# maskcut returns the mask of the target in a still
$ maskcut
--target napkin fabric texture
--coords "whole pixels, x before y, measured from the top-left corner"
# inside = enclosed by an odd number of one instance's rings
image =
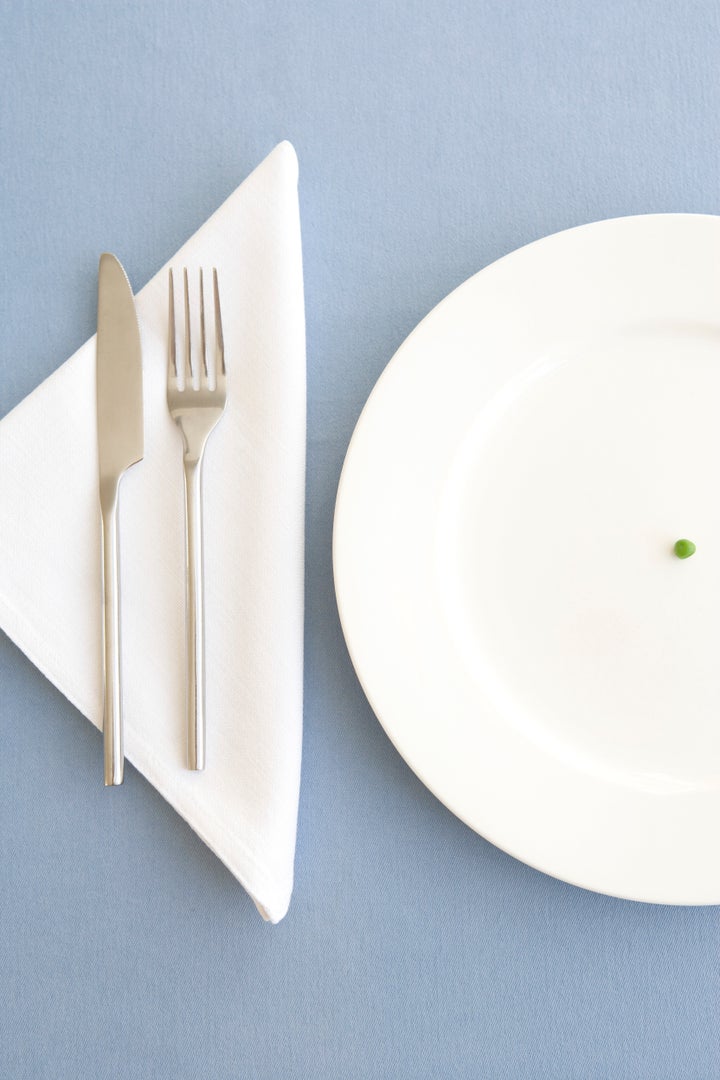
[[[277,923],[287,911],[292,888],[302,737],[305,432],[305,338],[296,156],[291,145],[282,142],[170,261],[176,272],[186,265],[196,289],[198,267],[218,269],[227,365],[228,398],[225,412],[207,445],[203,477],[207,691],[207,767],[202,774],[186,770],[184,508],[181,439],[166,406],[168,272],[165,266],[136,296],[144,359],[145,456],[121,482],[119,509],[122,666],[126,756],[169,801],[247,889],[265,918]],[[101,581],[95,402],[95,341],[94,337],[0,422],[0,626],[56,686],[98,727],[102,722]],[[102,784],[102,757],[98,755],[98,784]],[[107,797],[123,797],[122,788]]]

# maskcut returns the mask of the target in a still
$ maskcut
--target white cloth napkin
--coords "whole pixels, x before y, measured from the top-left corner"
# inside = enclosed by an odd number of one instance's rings
[[[119,508],[125,755],[167,799],[247,889],[264,917],[275,923],[287,913],[292,887],[301,758],[305,467],[305,339],[296,155],[288,142],[281,143],[180,250],[168,266],[218,268],[228,375],[226,412],[208,441],[204,469],[207,702],[207,768],[200,775],[186,770],[184,627],[184,515],[181,441],[166,407],[167,268],[163,268],[136,296],[144,356],[145,458],[122,479]],[[94,337],[0,422],[0,625],[47,677],[98,727],[102,721],[100,551],[95,408],[95,341]],[[98,784],[102,784],[102,759],[98,756]],[[106,797],[123,798],[123,787]]]

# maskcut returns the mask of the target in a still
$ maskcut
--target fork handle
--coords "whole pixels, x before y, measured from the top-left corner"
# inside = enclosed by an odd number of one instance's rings
[[[120,643],[118,569],[117,481],[112,481],[100,487],[102,534],[103,660],[103,700],[104,786],[116,786],[123,783],[124,765],[123,734],[121,708],[120,655]]]
[[[201,772],[205,767],[205,679],[202,514],[201,482],[202,455],[198,458],[184,457],[186,537],[186,639],[187,661],[187,723],[188,769]]]

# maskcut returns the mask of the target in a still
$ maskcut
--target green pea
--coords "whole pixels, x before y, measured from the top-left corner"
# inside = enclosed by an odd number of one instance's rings
[[[690,540],[684,538],[677,540],[674,546],[674,552],[677,557],[681,559],[685,559],[688,558],[694,554],[696,550],[696,545]]]

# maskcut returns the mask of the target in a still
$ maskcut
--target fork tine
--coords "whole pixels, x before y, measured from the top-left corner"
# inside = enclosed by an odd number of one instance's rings
[[[175,330],[175,307],[173,270],[169,267],[169,300],[168,323],[169,330],[168,337],[168,381],[173,375],[177,377],[176,339]]]
[[[192,361],[191,336],[190,313],[189,292],[187,268],[183,268],[184,288],[185,333],[185,379],[191,383],[194,376]]]
[[[202,267],[199,270],[200,308],[200,342],[202,365],[206,379],[208,375],[208,370],[206,346],[205,313],[203,272]]]
[[[214,303],[215,319],[216,341],[216,373],[226,375],[224,347],[224,341],[222,325],[218,283],[218,277],[216,268],[213,268]]]

